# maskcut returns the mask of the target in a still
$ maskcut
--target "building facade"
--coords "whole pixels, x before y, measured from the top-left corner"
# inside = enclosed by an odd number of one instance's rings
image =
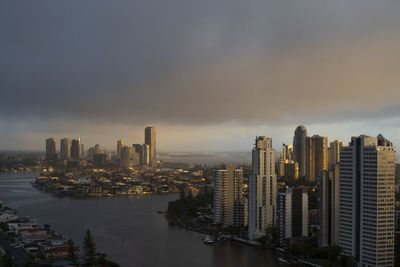
[[[303,178],[306,174],[306,145],[307,129],[303,126],[301,125],[296,128],[293,141],[293,160],[298,163],[299,167],[299,176]]]
[[[342,148],[340,155],[340,169],[339,230],[339,244],[345,254],[354,257],[361,266],[394,266],[394,249],[395,191],[395,153],[393,145],[381,135],[377,137],[362,136],[352,138],[348,146]]]
[[[121,158],[120,163],[121,167],[125,168],[132,167],[133,165],[132,159],[133,155],[133,147],[127,146],[123,146],[121,150]]]
[[[278,194],[278,208],[277,213],[278,221],[277,225],[279,234],[279,241],[282,246],[287,243],[285,239],[289,239],[292,238],[292,192],[291,188],[289,188],[284,192],[282,192]]]
[[[343,146],[343,142],[341,142],[337,140],[330,142],[330,145],[328,149],[328,168],[331,168],[331,166],[337,164],[339,161],[340,163],[340,151]]]
[[[122,147],[124,146],[123,144],[123,140],[118,140],[117,143],[117,156],[118,160],[121,160],[121,155]]]
[[[72,160],[77,161],[79,161],[81,157],[81,149],[80,138],[76,138],[72,140],[71,145],[71,156]]]
[[[308,224],[309,226],[308,218],[309,214],[308,213],[309,209],[308,208],[308,194],[302,187],[292,188],[292,222],[293,226],[292,227],[292,238],[302,238],[308,236]]]
[[[328,170],[328,147],[327,145],[328,141],[327,137],[315,135],[314,136],[306,138],[306,180],[312,182],[316,181],[316,180],[320,175],[322,170]]]
[[[289,160],[289,161],[293,160],[293,146],[291,145],[287,145],[283,143],[282,148],[282,153],[280,159],[285,160]]]
[[[149,145],[149,151],[150,149],[149,158],[149,165],[153,167],[156,165],[156,129],[153,127],[146,127],[145,130],[145,144]]]
[[[60,140],[60,157],[62,160],[69,159],[71,156],[71,140],[68,138],[64,138]]]
[[[276,153],[272,146],[272,139],[264,136],[256,137],[254,149],[252,151],[252,173],[249,178],[248,196],[249,206],[249,210],[248,229],[249,239],[255,239],[265,235],[266,227],[275,226],[276,224],[276,209],[277,189],[275,167],[275,157]]]
[[[340,244],[339,243],[339,177],[340,167],[339,163],[334,164],[329,170],[325,170],[321,173],[318,184],[319,190],[319,195],[320,205],[319,209],[320,218],[319,222],[320,226],[319,243],[319,247],[328,247]]]
[[[221,224],[226,227],[227,226],[235,224],[235,203],[241,199],[243,195],[243,169],[235,169],[235,167],[231,165],[227,165],[225,169],[216,169],[214,172],[214,224]],[[236,214],[239,216],[241,214]]]
[[[56,139],[54,138],[47,138],[46,141],[46,160],[55,160],[57,159],[56,144]]]
[[[285,192],[278,193],[278,208],[277,212],[278,220],[278,228],[280,244],[283,246],[288,243],[286,239],[291,239],[293,238],[300,239],[308,236],[308,193],[303,191],[304,190],[300,187],[296,188],[287,188]]]

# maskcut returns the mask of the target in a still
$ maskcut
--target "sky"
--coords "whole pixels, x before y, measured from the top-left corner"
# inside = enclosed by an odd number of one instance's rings
[[[291,144],[296,125],[305,125],[309,135],[317,134],[348,142],[352,136],[363,134],[375,136],[380,133],[400,146],[400,1],[396,0],[301,0],[199,0],[113,0],[25,1],[3,0],[0,6],[0,150],[44,150],[46,137],[80,137],[86,148],[98,143],[110,150],[115,149],[117,140],[122,139],[128,144],[144,142],[144,127],[150,125],[157,128],[157,151],[245,151],[251,149],[255,136],[264,135],[272,137],[274,146],[279,151],[282,142]]]

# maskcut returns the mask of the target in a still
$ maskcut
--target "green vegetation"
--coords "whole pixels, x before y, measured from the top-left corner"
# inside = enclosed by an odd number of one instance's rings
[[[92,236],[89,229],[88,229],[84,238],[83,246],[84,254],[84,258],[86,261],[86,266],[91,266],[112,267],[119,267],[119,265],[118,264],[113,262],[106,259],[106,255],[104,254],[98,253],[96,250],[96,245]]]
[[[0,222],[0,230],[4,231],[2,232],[7,232],[9,230],[8,225],[8,224],[4,222]]]
[[[199,212],[201,208],[206,208],[211,205],[213,200],[213,196],[211,191],[204,190],[199,192],[199,194],[194,198],[190,190],[186,196],[185,191],[181,191],[179,199],[174,201],[169,202],[168,207],[167,214],[168,220],[173,222],[177,222],[177,220],[192,219],[197,217],[197,213]]]
[[[305,259],[310,262],[323,266],[332,267],[337,267],[341,266],[345,267],[349,266],[353,266],[353,259],[350,257],[341,254],[341,248],[338,246],[329,247],[321,248],[316,247],[314,242],[306,240],[302,240],[294,243],[290,245],[289,251],[290,255],[301,258]]]
[[[76,253],[75,249],[76,250],[74,242],[70,239],[67,242],[68,248],[69,246],[68,256],[68,260],[74,264],[76,264]]]
[[[84,253],[84,257],[86,261],[87,266],[95,266],[96,262],[96,246],[95,244],[92,236],[89,229],[88,229],[84,238],[83,247]]]
[[[270,248],[272,249],[276,248],[279,244],[279,235],[278,230],[276,226],[269,225],[266,229],[266,235],[257,239],[257,241],[261,243],[262,247],[266,248]]]
[[[14,267],[15,265],[13,261],[11,256],[6,252],[3,256],[2,254],[1,261],[0,261],[4,267]]]

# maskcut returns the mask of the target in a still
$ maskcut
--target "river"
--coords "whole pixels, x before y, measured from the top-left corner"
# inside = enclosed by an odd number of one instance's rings
[[[80,244],[87,229],[91,231],[94,237],[98,250],[106,254],[111,259],[126,267],[180,266],[199,267],[209,266],[222,267],[268,266],[282,266],[273,252],[228,241],[220,245],[209,246],[202,243],[201,239],[203,235],[182,229],[177,226],[171,226],[157,210],[166,210],[168,202],[177,198],[178,194],[152,195],[134,198],[86,199],[75,199],[54,197],[50,194],[42,192],[32,187],[31,183],[34,179],[35,175],[31,173],[7,173],[0,175],[0,199],[5,205],[17,210],[20,216],[28,216],[35,219],[40,225],[49,224],[53,230]]]

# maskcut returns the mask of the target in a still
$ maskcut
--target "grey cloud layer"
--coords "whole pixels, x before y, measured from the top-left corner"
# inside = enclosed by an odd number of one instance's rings
[[[400,96],[400,54],[398,50],[400,43],[400,2],[366,0],[344,1],[291,0],[283,1],[182,0],[112,1],[105,0],[67,1],[50,1],[1,1],[0,6],[0,111],[2,120],[27,119],[38,120],[77,119],[127,123],[157,122],[183,124],[208,124],[234,120],[244,123],[267,123],[320,120],[338,120],[387,115],[397,116],[399,109],[397,103]]]

